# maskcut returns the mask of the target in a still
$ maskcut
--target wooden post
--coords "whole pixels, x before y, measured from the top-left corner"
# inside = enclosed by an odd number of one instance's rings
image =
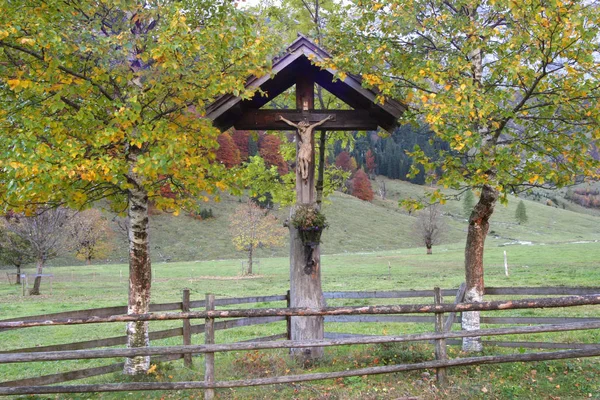
[[[435,352],[436,360],[441,361],[447,360],[446,343],[446,339],[437,339],[435,342]],[[442,333],[444,329],[443,313],[435,313],[435,333]],[[439,387],[445,385],[446,381],[446,368],[436,368],[436,376]],[[434,287],[434,297],[435,305],[440,305],[443,303],[443,299],[441,289],[438,287]]]
[[[505,274],[508,278],[509,275],[508,268],[507,253],[505,249],[504,254],[504,260]]]
[[[182,329],[183,337],[183,345],[191,345],[191,324],[189,319],[183,319],[183,331]],[[181,308],[182,312],[186,312],[190,311],[190,289],[184,289],[182,296],[182,306]],[[190,368],[192,367],[192,354],[188,353],[183,355],[184,361],[184,366]]]
[[[214,353],[207,353],[205,355],[205,384],[213,384],[215,380],[214,367]],[[205,318],[205,344],[214,344],[214,318]],[[206,294],[206,311],[214,310],[215,306],[215,302],[214,295],[210,294]],[[214,389],[205,389],[205,400],[210,400],[214,399],[215,395]]]
[[[290,307],[320,308],[325,306],[321,283],[320,246],[316,246],[312,249],[302,243],[298,230],[290,223]],[[303,205],[316,206],[314,132],[310,139],[312,151],[308,172],[308,179],[303,179],[300,169],[296,167],[296,205]],[[322,340],[324,336],[324,320],[322,316],[313,317],[291,317],[290,328],[291,332],[290,340]],[[310,75],[298,75],[296,83],[296,108],[302,112],[309,112],[314,110],[314,77]],[[323,354],[323,348],[294,348],[289,351],[304,362],[320,358]],[[298,165],[299,144],[297,143],[297,152],[296,161]],[[307,265],[309,257],[313,259],[311,265]]]
[[[292,335],[291,332],[291,318],[290,316],[286,316],[286,336],[287,340],[291,340]],[[291,307],[291,297],[290,290],[288,290],[286,294],[286,307],[289,308]]]
[[[466,284],[464,281],[459,287],[456,295],[454,304],[457,304],[462,302],[463,301],[466,289]],[[453,325],[456,318],[457,312],[450,312],[448,317],[445,323],[444,330],[446,332],[448,332],[452,330],[452,325]]]

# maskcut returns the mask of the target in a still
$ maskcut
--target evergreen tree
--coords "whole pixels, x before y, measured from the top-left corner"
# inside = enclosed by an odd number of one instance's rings
[[[250,134],[249,138],[248,147],[248,153],[249,157],[257,156],[258,152],[258,142],[255,136]]]
[[[466,218],[469,218],[470,215],[473,210],[475,201],[473,193],[470,189],[465,194],[463,201],[463,213]]]
[[[528,222],[528,217],[526,212],[526,208],[524,203],[521,199],[517,206],[515,214],[515,217],[519,224],[524,224]]]

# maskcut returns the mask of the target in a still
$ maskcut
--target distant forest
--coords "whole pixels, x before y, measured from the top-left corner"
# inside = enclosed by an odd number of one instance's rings
[[[381,136],[376,132],[369,132],[365,134],[353,133],[355,141],[353,149],[343,149],[340,142],[336,143],[334,150],[334,154],[328,161],[333,164],[335,159],[341,152],[346,151],[356,160],[358,167],[367,170],[366,165],[367,154],[370,149],[375,158],[375,164],[374,174],[386,176],[391,179],[398,179],[417,184],[425,184],[425,175],[422,167],[419,167],[420,173],[411,179],[407,177],[413,162],[412,158],[405,153],[414,149],[417,144],[427,155],[435,158],[441,150],[449,150],[448,144],[435,138],[434,133],[425,127],[416,127],[409,125],[403,125],[395,130],[391,135]]]
[[[435,138],[434,134],[425,127],[414,127],[410,125],[399,126],[392,134],[386,134],[374,131],[370,132],[353,132],[354,144],[344,149],[341,141],[336,142],[327,160],[328,165],[337,165],[348,171],[353,172],[357,169],[363,169],[372,176],[377,175],[382,175],[392,179],[399,179],[418,184],[425,184],[425,174],[421,166],[418,175],[411,178],[407,176],[413,163],[412,159],[408,154],[417,145],[429,156],[435,158],[441,150],[449,150],[448,144]],[[220,135],[219,140],[220,148],[217,153],[217,159],[229,167],[248,160],[249,156],[260,155],[268,166],[276,165],[282,175],[287,173],[291,165],[285,162],[279,151],[281,143],[279,137],[261,132],[254,134],[248,131],[233,131]],[[343,157],[346,161],[340,165],[340,156],[344,152]],[[345,167],[346,162],[351,162],[352,167]],[[369,156],[373,158],[371,163],[366,162]],[[288,140],[293,140],[293,135],[288,135]]]

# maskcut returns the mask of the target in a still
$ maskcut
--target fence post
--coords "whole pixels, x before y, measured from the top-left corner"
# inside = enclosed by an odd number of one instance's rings
[[[291,340],[291,318],[290,316],[286,316],[286,336],[287,340]],[[287,290],[286,297],[286,307],[289,309],[291,305],[291,297],[290,290]]]
[[[436,360],[448,360],[446,349],[446,339],[436,339],[435,344],[435,352]],[[435,313],[435,332],[440,333],[444,332],[444,313]],[[436,376],[439,387],[445,385],[446,381],[446,368],[436,368]],[[435,305],[440,305],[443,303],[443,299],[441,289],[438,287],[434,287],[434,297]]]
[[[205,355],[205,384],[213,384],[215,380],[214,367],[214,353],[207,352]],[[214,344],[214,318],[205,318],[205,344]],[[206,294],[206,311],[214,310],[215,306],[214,294]],[[214,399],[215,393],[214,389],[205,389],[205,400],[210,400]]]
[[[191,324],[189,319],[183,319],[183,331],[182,329],[183,337],[183,345],[191,345]],[[190,289],[183,289],[182,302],[182,312],[190,312]],[[184,366],[190,368],[192,367],[192,353],[186,353],[183,355],[184,361]]]

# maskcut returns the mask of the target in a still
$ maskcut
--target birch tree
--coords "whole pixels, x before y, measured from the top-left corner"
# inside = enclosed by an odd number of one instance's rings
[[[3,0],[0,18],[0,145],[6,151],[0,162],[0,193],[5,207],[29,213],[39,204],[64,205],[80,208],[107,197],[116,211],[126,210],[128,218],[130,280],[128,314],[141,314],[149,312],[151,281],[148,229],[148,203],[151,199],[157,207],[177,213],[182,206],[192,207],[197,197],[205,197],[227,188],[231,176],[221,164],[214,162],[218,132],[203,115],[205,105],[221,94],[230,93],[247,97],[253,94],[243,86],[248,75],[264,75],[268,69],[270,41],[255,18],[238,10],[234,2],[201,0],[165,1],[103,0],[67,1]],[[148,346],[147,322],[133,322],[127,328],[129,347]],[[149,357],[128,358],[123,371],[128,374],[144,373],[149,367]],[[166,184],[178,196],[164,197],[160,191]]]
[[[339,14],[331,34],[337,36],[336,67],[362,75],[364,84],[379,89],[381,103],[388,96],[405,101],[409,109],[404,118],[408,122],[426,122],[439,138],[450,144],[451,151],[442,151],[436,162],[417,147],[410,155],[428,170],[430,182],[460,190],[476,189],[480,197],[470,214],[465,253],[465,265],[467,289],[466,302],[481,301],[484,292],[483,263],[484,243],[497,200],[506,201],[508,193],[532,186],[543,187],[563,186],[573,182],[576,177],[598,178],[599,164],[590,154],[592,146],[600,137],[598,41],[600,14],[597,1],[577,0],[538,0],[508,1],[492,0],[432,1],[426,0],[365,2],[356,0],[348,3]],[[467,329],[479,329],[479,313],[463,313],[463,326]],[[464,350],[481,350],[480,340],[463,341]],[[445,201],[441,190],[432,194],[432,201]]]

